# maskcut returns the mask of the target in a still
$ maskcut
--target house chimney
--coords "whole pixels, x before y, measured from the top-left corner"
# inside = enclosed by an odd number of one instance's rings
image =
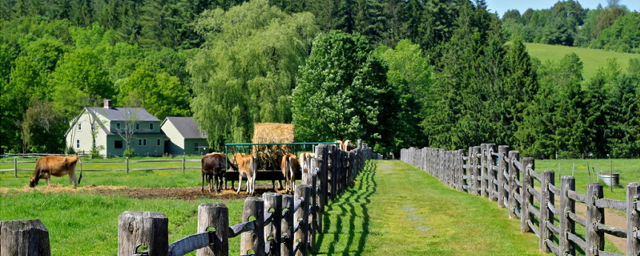
[[[109,99],[104,99],[104,108],[106,109],[110,109],[111,107],[111,100]]]

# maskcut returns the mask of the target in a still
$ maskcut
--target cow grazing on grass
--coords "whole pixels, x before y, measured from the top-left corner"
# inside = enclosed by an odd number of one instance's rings
[[[311,161],[315,156],[315,154],[314,153],[304,152],[299,155],[299,161],[301,169],[303,173],[307,173],[311,171]]]
[[[217,192],[220,193],[222,189],[223,180],[224,174],[226,173],[225,164],[237,171],[237,167],[232,164],[224,153],[209,153],[202,157],[201,161],[202,167],[202,186],[201,191],[204,191],[205,176],[210,188],[210,192],[213,192],[213,184],[212,180],[215,179],[215,187]]]
[[[295,154],[287,153],[289,154],[284,155],[281,162],[281,167],[282,173],[285,178],[286,193],[293,192],[295,189],[295,175],[300,171],[300,167],[299,162]]]
[[[235,162],[237,163],[239,174],[239,186],[237,192],[239,195],[242,185],[242,181],[243,175],[247,180],[247,193],[254,196],[255,190],[255,184],[257,169],[257,162],[255,156],[248,154],[243,156],[242,154],[235,154]]]
[[[82,169],[79,180],[76,177],[75,172],[76,164],[81,161],[80,157],[76,156],[46,156],[37,160],[35,169],[33,177],[30,178],[29,186],[34,187],[38,185],[39,179],[45,179],[48,186],[50,183],[51,176],[61,177],[65,175],[69,175],[69,185],[73,183],[75,188],[81,181],[82,177]]]

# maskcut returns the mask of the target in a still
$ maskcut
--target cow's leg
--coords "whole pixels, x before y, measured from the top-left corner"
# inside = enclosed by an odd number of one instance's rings
[[[295,174],[293,168],[291,168],[290,171],[291,179],[292,183],[291,188],[291,192],[292,194],[295,190]]]
[[[237,190],[237,194],[239,194],[242,186],[242,173],[240,173],[239,176],[239,188]]]
[[[74,188],[77,187],[77,179],[75,175],[75,173],[69,173],[69,185],[72,185],[73,182]]]
[[[278,181],[279,183],[279,187],[281,191],[283,188],[282,183],[282,179],[279,179]]]
[[[206,173],[202,172],[201,185],[201,192],[204,192],[204,188],[205,174]]]

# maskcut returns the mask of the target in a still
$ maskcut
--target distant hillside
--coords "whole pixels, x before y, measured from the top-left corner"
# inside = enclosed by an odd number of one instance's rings
[[[598,68],[604,66],[608,58],[616,58],[623,72],[626,71],[628,64],[630,58],[640,58],[640,54],[623,53],[596,49],[592,49],[577,47],[573,47],[532,43],[526,43],[527,48],[530,55],[539,59],[544,62],[548,60],[557,61],[561,59],[565,54],[573,52],[577,54],[583,62],[584,68],[583,75],[586,81],[591,78],[596,72]]]

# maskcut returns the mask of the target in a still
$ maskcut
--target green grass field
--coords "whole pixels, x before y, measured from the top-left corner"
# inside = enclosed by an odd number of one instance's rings
[[[568,53],[574,52],[579,56],[583,63],[584,68],[583,77],[587,80],[594,76],[599,68],[604,66],[609,58],[616,58],[621,69],[625,72],[628,66],[629,59],[634,58],[640,58],[640,54],[624,53],[609,51],[598,49],[592,49],[576,47],[570,47],[564,46],[533,43],[526,43],[527,48],[530,55],[539,59],[544,62],[548,60],[557,61],[563,58]]]
[[[561,176],[569,176],[573,174],[576,180],[576,191],[582,193],[586,193],[587,189],[587,184],[591,182],[599,182],[604,184],[598,177],[599,173],[610,173],[610,161],[607,159],[591,159],[587,160],[579,159],[563,159],[561,160],[540,160],[535,162],[537,172],[541,174],[545,170],[553,170],[555,173],[555,181],[557,186],[559,186]],[[604,197],[620,200],[626,200],[626,192],[624,187],[631,182],[640,182],[640,159],[613,159],[613,173],[620,173],[620,187],[613,187],[613,193],[610,187],[604,185]],[[596,173],[591,172],[591,179],[586,167],[595,168]]]
[[[358,178],[357,183],[328,206],[324,220],[324,232],[317,239],[316,247],[318,254],[339,255],[527,255],[538,254],[538,239],[532,233],[520,234],[519,220],[508,218],[507,210],[498,208],[494,202],[451,189],[430,175],[400,161],[377,161],[377,171],[371,168],[364,170]]]

